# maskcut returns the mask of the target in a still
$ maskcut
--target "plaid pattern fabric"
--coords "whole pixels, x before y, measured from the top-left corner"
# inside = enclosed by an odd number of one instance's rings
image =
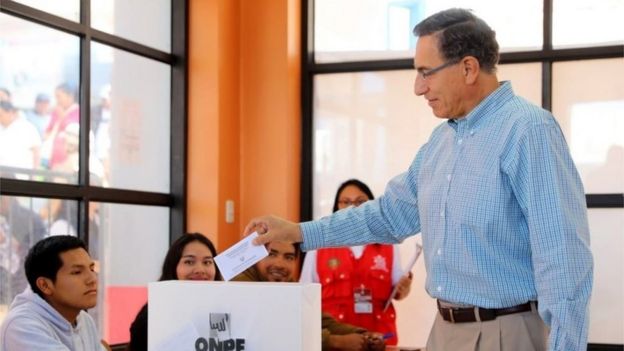
[[[593,260],[589,245],[589,237],[584,190],[559,125],[551,114],[515,95],[509,82],[503,82],[499,88],[485,99],[464,118],[443,123],[434,130],[429,141],[419,151],[408,171],[391,180],[382,196],[355,208],[341,211],[320,220],[302,224],[305,250],[321,247],[356,245],[373,242],[388,243],[400,242],[408,236],[422,232],[427,273],[426,289],[431,296],[448,301],[488,308],[503,308],[539,299],[539,314],[551,328],[549,346],[550,350],[580,350],[586,348],[588,324],[588,305],[593,279]]]

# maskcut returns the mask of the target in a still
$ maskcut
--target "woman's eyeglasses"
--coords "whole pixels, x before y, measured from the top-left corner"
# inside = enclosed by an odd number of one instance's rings
[[[366,198],[348,199],[344,198],[346,199],[339,199],[338,201],[339,205],[346,207],[347,207],[352,205],[356,207],[364,203],[369,200]]]

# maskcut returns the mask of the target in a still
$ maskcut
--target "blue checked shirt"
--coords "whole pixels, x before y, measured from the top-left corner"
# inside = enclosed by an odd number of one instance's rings
[[[551,114],[515,95],[509,82],[503,82],[498,89],[487,97],[464,118],[443,123],[434,130],[429,141],[421,148],[407,172],[392,179],[382,196],[358,207],[340,211],[331,216],[302,224],[304,251],[321,247],[357,245],[373,242],[396,243],[422,231],[427,274],[426,289],[432,297],[458,303],[490,308],[505,308],[538,299],[539,314],[550,328],[549,350],[586,350],[588,323],[588,305],[593,279],[593,260],[590,250],[584,190],[559,126]]]

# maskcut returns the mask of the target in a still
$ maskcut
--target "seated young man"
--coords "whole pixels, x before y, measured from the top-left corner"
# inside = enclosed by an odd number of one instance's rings
[[[277,242],[271,242],[267,248],[269,255],[239,275],[233,278],[233,281],[297,282],[301,258],[301,252],[298,244],[294,244]],[[385,343],[379,334],[367,332],[365,329],[338,322],[334,318],[327,314],[322,314],[322,350],[385,350]]]
[[[93,319],[83,310],[95,307],[97,300],[97,276],[94,270],[94,263],[87,251],[84,242],[74,236],[53,236],[37,242],[30,250],[25,259],[25,272],[30,288],[16,296],[0,329],[0,351],[49,350],[93,351],[106,349],[100,342],[100,338]]]

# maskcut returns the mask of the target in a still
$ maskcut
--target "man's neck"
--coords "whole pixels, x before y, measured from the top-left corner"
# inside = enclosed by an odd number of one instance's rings
[[[465,98],[466,103],[465,107],[466,115],[460,117],[455,119],[462,119],[481,103],[485,99],[497,89],[499,88],[499,83],[497,78],[495,74],[484,74],[479,77],[479,79],[473,87],[468,92],[466,99]]]

